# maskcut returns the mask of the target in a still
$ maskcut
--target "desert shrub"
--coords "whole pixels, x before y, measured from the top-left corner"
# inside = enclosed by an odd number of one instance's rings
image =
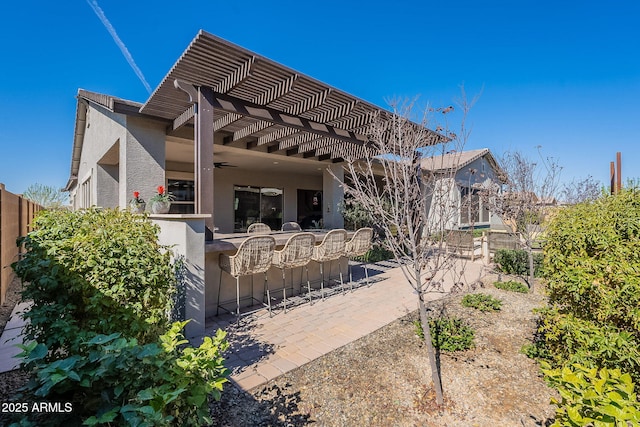
[[[525,276],[529,274],[529,265],[528,254],[526,250],[516,250],[500,249],[495,252],[494,259],[499,268],[499,270],[505,273]],[[543,253],[533,253],[534,267],[534,277],[542,277]]]
[[[552,370],[549,365],[545,365],[543,371],[546,381],[560,392],[560,400],[553,398],[550,402],[557,405],[554,427],[573,427],[590,425],[599,426],[619,426],[640,425],[640,406],[634,388],[634,384],[629,374],[624,374],[618,369],[606,369],[588,368],[579,364]]]
[[[442,351],[451,352],[470,349],[474,347],[474,342],[475,332],[460,319],[454,318],[437,318],[429,321],[432,342],[434,347]]]
[[[509,291],[523,293],[529,293],[529,288],[524,284],[520,282],[514,281],[508,281],[504,282],[498,281],[494,282],[494,286],[499,289],[507,290]]]
[[[140,425],[200,425],[206,421],[208,394],[218,398],[225,372],[220,353],[226,346],[223,335],[206,339],[199,348],[185,347],[181,331],[185,322],[170,324],[169,318],[175,293],[176,267],[171,263],[169,251],[157,243],[158,228],[144,217],[117,210],[90,210],[81,212],[49,211],[38,216],[34,229],[22,241],[27,251],[23,259],[12,266],[25,282],[23,298],[33,300],[33,306],[24,316],[29,321],[26,327],[23,366],[31,372],[32,378],[25,392],[25,399],[73,403],[73,413],[40,418],[37,425],[62,425],[68,417],[74,422],[83,421],[89,425],[105,423]]]
[[[501,309],[502,301],[493,297],[490,295],[479,293],[475,294],[468,294],[464,296],[461,302],[463,306],[473,308],[483,312],[493,311],[497,311]]]

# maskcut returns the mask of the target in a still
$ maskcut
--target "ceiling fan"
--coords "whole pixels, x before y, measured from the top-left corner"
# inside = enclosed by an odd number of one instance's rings
[[[229,164],[230,163],[226,162],[222,161],[224,162],[214,162],[214,168],[234,167],[238,167],[237,166]]]

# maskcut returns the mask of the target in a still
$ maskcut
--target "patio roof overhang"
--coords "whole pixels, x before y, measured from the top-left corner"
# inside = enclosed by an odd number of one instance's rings
[[[184,125],[193,125],[196,112],[195,93],[189,96],[183,87],[210,88],[209,102],[213,110],[213,131],[225,134],[224,144],[288,156],[294,156],[330,162],[362,158],[368,142],[369,127],[376,115],[389,116],[389,112],[234,44],[201,30],[142,107],[140,113],[165,119],[171,122],[167,133],[175,132]],[[436,144],[445,138],[441,135],[430,130],[429,143]]]
[[[195,213],[211,215],[205,224],[208,230],[214,230],[213,205],[214,134],[223,135],[222,144],[230,148],[251,150],[258,154],[280,155],[299,161],[309,161],[332,163],[363,158],[370,146],[370,128],[376,118],[393,118],[392,113],[206,32],[201,30],[183,53],[145,103],[141,105],[103,95],[79,92],[74,143],[74,162],[82,147],[85,100],[103,105],[114,111],[167,122],[167,135],[184,138],[184,127],[193,127],[194,155]],[[428,129],[424,145],[431,145],[446,141],[445,136]],[[78,165],[72,162],[71,175],[67,188],[75,186]],[[414,125],[425,131],[418,123]]]

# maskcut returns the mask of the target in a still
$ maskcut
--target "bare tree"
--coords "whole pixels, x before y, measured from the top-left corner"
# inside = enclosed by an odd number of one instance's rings
[[[380,244],[392,253],[407,281],[416,291],[421,323],[424,332],[438,404],[443,405],[443,394],[439,371],[429,329],[429,316],[425,305],[427,294],[434,292],[443,292],[442,281],[445,274],[454,274],[454,283],[459,283],[464,267],[456,256],[446,249],[447,234],[452,223],[459,213],[459,189],[454,178],[458,164],[450,162],[451,158],[458,159],[469,133],[465,127],[465,119],[473,101],[468,103],[464,98],[460,101],[461,125],[457,133],[450,131],[447,118],[454,112],[454,106],[424,109],[418,119],[412,121],[415,101],[390,101],[394,114],[381,113],[373,119],[369,129],[369,143],[360,159],[346,159],[345,180],[340,180],[347,198],[351,198],[357,205],[366,210],[373,225],[383,237]],[[430,168],[421,167],[425,161],[432,163]],[[448,164],[432,164],[436,162],[443,163],[445,158],[449,159]]]
[[[35,184],[31,184],[24,192],[23,197],[48,209],[60,209],[67,203],[68,199],[67,194],[61,190],[51,186],[37,183]]]
[[[501,159],[501,166],[506,176],[502,177],[503,185],[483,189],[483,198],[489,205],[492,211],[500,217],[511,233],[518,237],[521,247],[528,252],[529,276],[528,281],[529,287],[533,289],[534,279],[534,268],[533,251],[543,232],[544,218],[551,206],[556,204],[556,199],[559,183],[561,168],[556,160],[550,157],[543,157],[538,145],[539,161],[533,161],[520,152],[516,151],[507,152]]]
[[[564,184],[561,193],[561,198],[563,202],[571,205],[588,201],[592,201],[600,197],[604,192],[602,184],[598,182],[590,175],[585,178],[579,179],[574,179],[570,182]]]

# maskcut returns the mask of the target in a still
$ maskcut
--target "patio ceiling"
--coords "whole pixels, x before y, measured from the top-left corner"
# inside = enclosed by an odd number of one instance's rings
[[[221,174],[236,171],[243,171],[275,173],[282,174],[318,175],[322,176],[323,171],[327,166],[327,162],[310,161],[311,159],[294,156],[275,156],[265,151],[253,150],[248,150],[230,145],[216,144],[214,146],[214,163],[222,165],[215,168],[215,174]],[[167,136],[166,143],[166,157],[167,165],[178,166],[176,170],[189,171],[193,169],[194,145],[192,140]]]
[[[345,159],[362,157],[368,140],[369,127],[375,114],[389,115],[389,112],[208,33],[201,30],[144,105],[140,109],[141,113],[166,119],[172,122],[169,132],[176,132],[183,126],[193,124],[195,109],[187,94],[176,87],[176,80],[198,87],[209,87],[213,89],[214,131],[224,134],[224,145],[275,154],[335,162]],[[434,144],[443,140],[442,135],[432,131],[429,143]]]

